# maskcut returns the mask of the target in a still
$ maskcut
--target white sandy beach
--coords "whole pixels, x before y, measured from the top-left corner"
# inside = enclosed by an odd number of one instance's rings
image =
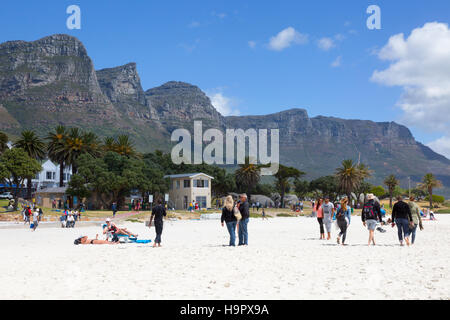
[[[28,228],[0,230],[0,280],[1,286],[0,299],[287,299],[450,299],[450,216],[437,215],[438,222],[424,222],[425,230],[417,234],[417,244],[413,247],[399,247],[396,228],[386,227],[388,232],[383,234],[376,232],[377,247],[367,247],[367,231],[363,227],[359,217],[353,217],[347,240],[348,246],[344,247],[336,245],[336,231],[333,226],[333,241],[317,241],[319,227],[316,220],[311,218],[278,218],[267,221],[252,219],[249,224],[249,246],[232,248],[224,246],[228,243],[228,234],[218,221],[167,221],[163,234],[163,247],[153,249],[151,245],[137,244],[120,244],[116,246],[86,245],[75,246],[72,241],[80,235],[87,235],[91,238],[101,231],[99,226],[74,229],[42,228],[33,233]],[[154,228],[150,231],[143,224],[125,223],[126,227],[139,234],[141,238],[154,238]]]

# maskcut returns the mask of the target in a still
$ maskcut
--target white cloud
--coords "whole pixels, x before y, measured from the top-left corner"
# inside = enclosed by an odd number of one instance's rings
[[[429,147],[436,152],[445,156],[449,159],[450,159],[450,137],[445,136],[441,138],[428,144]]]
[[[382,60],[390,62],[389,68],[381,71],[376,70],[371,77],[372,81],[389,86],[399,86],[404,90],[397,104],[404,112],[402,120],[405,124],[428,129],[432,131],[442,132],[449,137],[450,130],[450,30],[447,24],[434,22],[425,24],[423,27],[414,29],[406,39],[403,33],[391,37],[388,42],[378,53],[378,57]],[[437,140],[433,146],[442,145],[442,140]]]
[[[193,21],[189,24],[189,28],[195,28],[200,27],[201,24],[197,21]]]
[[[327,51],[336,46],[335,45],[334,41],[331,38],[325,37],[320,39],[317,42],[318,47],[322,50]]]
[[[332,67],[337,68],[335,67],[340,67],[342,64],[342,56],[338,56],[331,64]]]
[[[255,48],[256,46],[256,42],[254,41],[248,41],[248,46],[251,48]]]
[[[240,111],[238,109],[234,109],[236,105],[236,101],[234,99],[227,97],[221,92],[217,92],[217,90],[213,90],[213,92],[209,93],[208,94],[211,100],[212,105],[216,108],[216,110],[224,116],[235,116],[240,115]]]
[[[281,51],[295,44],[304,44],[308,42],[308,36],[297,31],[292,27],[288,27],[280,32],[275,36],[271,38],[269,44],[269,48],[276,51]]]

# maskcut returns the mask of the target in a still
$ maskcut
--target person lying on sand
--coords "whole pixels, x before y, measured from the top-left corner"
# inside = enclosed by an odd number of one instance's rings
[[[113,236],[116,235],[125,235],[132,236],[137,238],[138,236],[138,234],[134,234],[129,231],[125,228],[119,228],[112,222],[111,222],[110,218],[107,218],[106,221],[106,226],[103,231],[103,234],[107,234],[109,231]]]
[[[77,245],[81,244],[86,245],[91,244],[95,244],[99,245],[104,244],[118,244],[118,242],[112,242],[104,240],[98,240],[98,233],[96,236],[96,239],[88,239],[88,236],[84,236],[80,237],[74,241],[74,244]]]

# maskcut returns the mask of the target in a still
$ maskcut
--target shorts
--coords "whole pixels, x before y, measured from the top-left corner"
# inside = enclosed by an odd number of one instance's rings
[[[365,221],[366,223],[367,229],[369,230],[373,230],[371,231],[375,230],[377,223],[377,221],[372,219],[370,219]]]

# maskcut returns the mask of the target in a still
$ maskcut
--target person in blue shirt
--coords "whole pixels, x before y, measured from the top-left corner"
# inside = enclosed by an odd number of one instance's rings
[[[346,197],[341,200],[341,204],[337,211],[336,212],[336,217],[337,223],[340,229],[340,232],[337,238],[337,243],[340,244],[341,240],[341,236],[342,238],[342,245],[345,245],[345,242],[347,233],[347,229],[350,224],[351,220],[351,209],[347,206],[348,202],[348,198]]]

